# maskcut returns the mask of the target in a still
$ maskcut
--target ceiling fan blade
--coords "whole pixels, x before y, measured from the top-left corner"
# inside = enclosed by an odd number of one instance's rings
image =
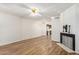
[[[50,7],[42,9],[41,10],[40,12],[43,13],[44,11],[44,13],[48,11],[49,10],[53,9],[55,7],[50,6]]]
[[[44,17],[48,17],[46,15],[41,12],[38,13]]]
[[[26,9],[29,13],[30,16],[32,11],[32,10],[31,6],[27,5],[23,3],[24,4],[16,4],[19,6]],[[38,16],[48,17],[44,14],[42,13],[45,12],[47,9],[48,11],[48,8],[44,8],[46,9],[40,10],[42,11],[38,13]],[[51,8],[50,6],[49,8]]]
[[[30,7],[24,4],[16,4],[19,6],[26,9],[32,9]]]
[[[41,14],[43,18],[47,19],[51,18],[50,17],[46,15],[41,12],[39,12],[40,16]]]

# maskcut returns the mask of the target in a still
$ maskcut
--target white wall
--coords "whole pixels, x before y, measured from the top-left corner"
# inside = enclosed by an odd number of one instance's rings
[[[21,24],[22,21],[19,17],[12,15],[6,13],[0,12],[0,45],[2,45],[10,43],[21,40],[22,38],[22,33],[21,35],[22,31]]]
[[[62,25],[69,24],[67,25],[71,25],[71,33],[74,34],[75,34],[75,39],[76,43],[75,41],[76,45],[76,51],[79,51],[79,5],[77,4],[75,5],[74,5],[63,12],[61,13],[59,21],[58,19],[52,19],[52,27],[53,25],[52,29],[53,31],[52,32],[53,34],[52,38],[53,36],[52,40],[53,38],[57,41],[60,41],[59,36],[60,38],[59,33],[62,32]]]
[[[76,7],[76,21],[75,19],[76,24],[74,28],[75,28],[76,40],[76,51],[78,51],[79,53],[79,4],[77,4]]]
[[[2,12],[0,12],[0,45],[3,45],[11,43],[22,40],[31,38],[41,36],[46,34],[46,20],[42,20],[44,19],[40,20],[42,19],[37,20],[25,18],[22,18],[17,16]]]
[[[23,34],[23,39],[26,39],[36,37],[41,36],[46,34],[45,30],[46,28],[46,24],[44,22],[46,21],[40,20],[28,19],[23,19],[22,22],[22,30],[23,28],[22,32],[23,30],[22,36]]]
[[[61,14],[63,14],[63,23],[64,25],[67,24],[71,25],[71,33],[75,34],[76,32],[76,19],[77,21],[76,16],[76,5],[75,5],[71,7]]]
[[[51,19],[52,21],[52,40],[60,42],[60,36],[61,28],[61,24],[60,19],[51,18],[53,19]]]
[[[77,5],[75,5],[71,7],[61,14],[63,14],[63,24],[67,24],[71,25],[71,33],[74,34],[75,34],[75,39],[76,43],[75,41],[76,45],[75,44],[76,48],[75,46],[76,51],[79,51],[79,36],[77,35],[79,35],[77,30],[79,30],[78,28],[79,28],[77,25],[79,25],[77,17]]]
[[[47,21],[43,20],[39,20],[41,19],[37,20],[32,19],[22,18],[17,16],[2,12],[0,12],[0,45],[3,45],[11,43],[22,40],[31,38],[41,36],[46,34],[45,29],[46,31],[46,23],[45,22]]]

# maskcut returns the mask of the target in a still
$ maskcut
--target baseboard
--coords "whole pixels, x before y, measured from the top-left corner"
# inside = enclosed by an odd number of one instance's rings
[[[36,36],[32,36],[28,38],[27,37],[25,38],[22,39],[25,40],[37,38],[44,36],[46,35],[38,35]]]
[[[36,36],[28,38],[17,40],[18,41],[8,42],[0,45],[1,46],[3,46],[11,44],[18,42],[25,40],[34,39],[44,36],[46,35],[38,35],[40,36]]]

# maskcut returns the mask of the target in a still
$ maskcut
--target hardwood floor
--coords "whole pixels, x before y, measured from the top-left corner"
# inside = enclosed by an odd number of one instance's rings
[[[51,39],[50,38],[45,36],[40,36],[42,37],[39,37],[31,39],[21,41],[10,44],[3,46],[0,47],[0,54],[3,55],[66,55],[70,53],[67,52],[59,46],[57,45],[55,41],[51,41]]]

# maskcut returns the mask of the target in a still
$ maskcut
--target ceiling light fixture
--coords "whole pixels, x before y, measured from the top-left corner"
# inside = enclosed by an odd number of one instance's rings
[[[34,13],[39,13],[39,9],[34,7],[32,9],[33,14]]]
[[[39,15],[39,9],[34,7],[30,10],[32,11],[32,15],[34,16]]]

